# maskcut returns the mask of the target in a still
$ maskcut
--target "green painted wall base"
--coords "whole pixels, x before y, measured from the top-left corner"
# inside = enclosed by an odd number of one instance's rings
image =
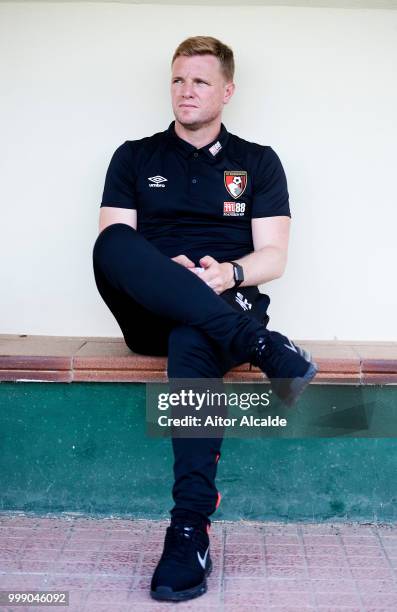
[[[0,510],[41,513],[76,512],[91,515],[126,515],[138,518],[167,518],[172,505],[172,451],[170,439],[154,439],[146,436],[145,407],[145,385],[137,383],[0,383]],[[212,519],[233,519],[296,521],[348,520],[387,522],[397,519],[397,441],[391,437],[366,438],[346,431],[342,437],[294,439],[259,438],[245,439],[228,438],[224,440],[216,484],[222,495],[222,503]],[[396,429],[397,386],[355,388],[375,410],[387,430]],[[305,394],[305,403],[313,405],[324,400],[330,389],[341,398],[353,392],[351,387],[311,386]]]

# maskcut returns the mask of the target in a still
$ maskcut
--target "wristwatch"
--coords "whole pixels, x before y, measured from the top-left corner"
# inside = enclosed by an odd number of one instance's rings
[[[243,267],[239,264],[233,261],[229,262],[232,264],[233,268],[233,272],[235,284],[234,287],[238,287],[244,280],[244,274]]]

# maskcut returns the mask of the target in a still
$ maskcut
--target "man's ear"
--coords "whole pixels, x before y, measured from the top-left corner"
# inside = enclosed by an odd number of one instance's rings
[[[223,99],[224,104],[227,104],[232,96],[235,90],[235,84],[232,82],[225,84],[224,95],[224,101]]]

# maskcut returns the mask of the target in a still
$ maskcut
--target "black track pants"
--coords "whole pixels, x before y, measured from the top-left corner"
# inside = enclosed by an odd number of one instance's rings
[[[99,235],[93,249],[93,263],[95,279],[99,293],[117,320],[127,345],[133,352],[150,355],[168,355],[168,379],[201,378],[221,379],[232,367],[250,360],[250,348],[258,333],[263,332],[268,320],[266,313],[269,302],[268,296],[260,293],[257,287],[230,289],[218,295],[197,276],[162,253],[139,233],[126,224],[118,223],[106,227]],[[222,438],[172,438],[175,482],[172,491],[175,504],[171,514],[183,509],[197,512],[207,517],[214,512],[221,498],[214,484]]]

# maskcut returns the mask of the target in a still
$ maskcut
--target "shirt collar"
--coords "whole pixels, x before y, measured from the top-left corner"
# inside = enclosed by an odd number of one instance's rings
[[[225,147],[229,137],[229,133],[223,123],[221,125],[221,129],[217,137],[211,142],[205,146],[198,149],[194,146],[178,136],[175,131],[175,120],[169,126],[166,133],[171,143],[175,147],[187,158],[192,157],[195,152],[198,152],[204,155],[207,160],[211,162],[215,162],[223,155]]]

